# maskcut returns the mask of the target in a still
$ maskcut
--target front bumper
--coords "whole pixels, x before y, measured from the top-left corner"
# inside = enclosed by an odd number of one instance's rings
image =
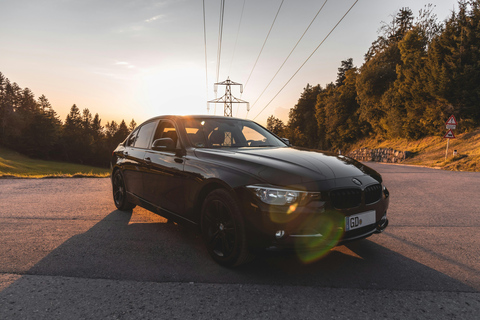
[[[246,224],[246,231],[249,244],[252,249],[289,250],[287,249],[302,250],[315,250],[319,248],[331,247],[351,241],[368,237],[375,233],[381,233],[388,225],[388,220],[386,214],[390,198],[384,196],[377,202],[367,205],[363,204],[354,208],[344,209],[335,209],[326,201],[314,201],[303,207],[288,206],[270,206],[258,201],[247,192],[240,195],[243,206],[243,211]],[[374,223],[348,231],[346,231],[345,225],[347,217],[367,212],[375,211]]]

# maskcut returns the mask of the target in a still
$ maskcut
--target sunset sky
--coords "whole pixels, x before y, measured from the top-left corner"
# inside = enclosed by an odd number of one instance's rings
[[[206,85],[203,7],[203,0],[137,0],[133,1],[77,0],[1,0],[0,5],[0,73],[23,88],[29,87],[38,97],[44,93],[63,121],[73,104],[99,114],[104,124],[108,121],[125,119],[127,123],[133,118],[139,123],[153,116],[164,114],[207,114],[206,101],[215,98],[213,84],[217,79],[216,75],[220,9],[221,0],[205,0],[208,95]],[[425,1],[421,0],[360,0],[304,66],[263,112],[259,114],[280,90],[353,4],[355,0],[329,0],[294,52],[268,88],[268,84],[325,1],[321,0],[285,0],[253,73],[253,68],[282,0],[245,0],[225,0],[219,81],[223,81],[228,77],[233,81],[244,84],[245,89],[242,96],[236,86],[231,89],[236,97],[249,101],[252,107],[247,117],[263,124],[270,114],[287,121],[289,109],[294,106],[307,83],[324,85],[335,80],[341,61],[351,57],[358,68],[363,62],[363,56],[377,36],[382,21],[389,22],[400,8],[409,6],[417,17],[420,8],[432,1],[436,6],[434,12],[440,21],[446,19],[452,10],[458,9],[456,0]],[[247,116],[246,107],[234,106],[233,115],[243,118]],[[223,115],[223,105],[216,105],[216,114]],[[224,95],[224,87],[219,87],[218,96]],[[210,114],[214,114],[215,106],[211,105]]]

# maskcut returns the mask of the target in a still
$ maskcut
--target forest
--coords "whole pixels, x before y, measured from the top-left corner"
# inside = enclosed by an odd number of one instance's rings
[[[267,119],[267,128],[279,135],[288,138],[293,145],[324,150],[343,150],[361,139],[374,137],[380,140],[402,138],[413,140],[428,136],[445,135],[445,121],[453,114],[458,121],[457,132],[466,132],[480,126],[480,0],[465,1],[460,0],[457,9],[446,20],[439,22],[434,12],[434,5],[427,6],[415,16],[409,8],[401,8],[388,23],[382,23],[378,36],[364,56],[362,67],[355,67],[351,58],[341,61],[336,80],[324,86],[307,84],[297,103],[289,112],[289,118],[287,124],[272,115]]]
[[[287,137],[294,146],[326,150],[344,150],[361,139],[374,137],[381,140],[398,138],[417,139],[427,136],[445,134],[445,122],[452,113],[458,121],[457,132],[467,132],[480,126],[480,0],[459,0],[458,7],[446,20],[440,22],[434,13],[434,5],[427,6],[415,16],[409,8],[401,8],[388,23],[382,23],[378,36],[365,54],[362,67],[355,67],[351,58],[341,61],[336,80],[324,86],[307,84],[296,105],[291,108],[287,124],[271,115],[267,121],[267,128],[281,137]],[[37,99],[29,88],[23,89],[0,73],[0,145],[17,151],[31,157],[56,160],[108,167],[112,151],[136,126],[134,119],[127,125],[123,119],[118,125],[114,120],[103,125],[98,113],[94,115],[87,109],[80,110],[74,103],[64,122],[59,117],[44,94]]]
[[[127,126],[123,119],[118,125],[115,121],[107,122],[103,127],[98,113],[93,116],[89,109],[80,110],[74,103],[64,122],[60,120],[47,98],[43,95],[36,99],[32,91],[27,88],[23,89],[0,73],[0,146],[7,147],[30,157],[49,160],[56,160],[104,167],[108,167],[112,152],[119,143],[135,128],[136,124],[134,120]]]

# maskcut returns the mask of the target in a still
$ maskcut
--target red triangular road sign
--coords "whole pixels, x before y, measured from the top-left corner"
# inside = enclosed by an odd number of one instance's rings
[[[451,115],[448,120],[447,119],[446,125],[457,125],[457,122],[454,116],[455,115]]]
[[[455,137],[452,130],[450,128],[444,136],[444,138],[455,139]]]

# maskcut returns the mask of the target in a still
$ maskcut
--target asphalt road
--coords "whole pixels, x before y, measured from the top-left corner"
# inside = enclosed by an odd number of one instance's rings
[[[284,319],[288,318],[329,319],[479,319],[480,312],[480,173],[450,172],[416,167],[376,164],[368,164],[381,172],[391,193],[389,216],[390,224],[384,233],[334,249],[322,259],[306,264],[294,256],[270,255],[258,258],[251,263],[233,270],[220,267],[209,258],[198,234],[184,226],[173,224],[139,207],[129,214],[115,210],[111,197],[109,179],[0,179],[0,319]]]

